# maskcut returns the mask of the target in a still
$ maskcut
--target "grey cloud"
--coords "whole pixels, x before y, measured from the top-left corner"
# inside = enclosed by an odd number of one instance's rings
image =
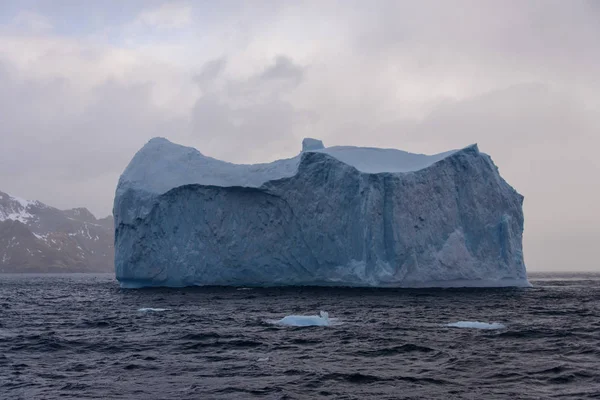
[[[274,154],[284,149],[288,151],[292,149],[290,144],[299,141],[295,135],[296,129],[309,123],[313,117],[312,113],[295,107],[283,97],[301,82],[304,70],[287,57],[279,56],[274,63],[255,75],[245,79],[227,81],[221,86],[213,85],[213,92],[208,92],[198,99],[192,111],[192,136],[194,141],[199,144],[200,150],[214,156],[228,160],[234,159],[246,162],[254,162],[272,159]],[[210,62],[204,66],[200,75],[204,77],[211,76],[204,72],[222,68],[223,60]],[[207,88],[206,78],[200,81]],[[220,74],[212,74],[214,80]]]
[[[494,148],[504,148],[511,144],[518,147],[538,146],[542,143],[556,142],[563,143],[586,134],[581,129],[580,124],[586,118],[584,110],[585,106],[579,102],[571,94],[557,90],[543,84],[521,84],[493,91],[461,101],[446,101],[434,108],[413,134],[413,138],[427,139],[444,132],[444,139],[447,144],[462,142],[466,143],[483,141]]]
[[[277,57],[274,65],[270,66],[261,73],[258,78],[264,80],[288,80],[298,85],[303,79],[304,71],[302,67],[294,64],[292,60],[288,57],[281,55]]]
[[[276,154],[289,143],[297,125],[301,125],[311,116],[294,109],[289,103],[279,100],[252,105],[240,108],[233,108],[219,101],[213,96],[205,96],[197,102],[193,110],[193,136],[200,150],[206,154],[227,160],[238,160],[242,162],[258,162],[273,159]]]
[[[360,12],[355,12],[352,21],[356,21],[353,44],[357,52],[379,59],[410,55],[401,63],[406,68],[437,73],[443,76],[470,70],[478,70],[489,75],[491,79],[500,79],[505,73],[518,77],[560,80],[585,84],[594,79],[597,88],[600,83],[597,78],[596,67],[600,61],[600,46],[595,45],[596,38],[600,36],[599,11],[596,2],[586,0],[565,2],[560,0],[531,1],[511,0],[504,1],[470,0],[448,2],[427,0],[418,2],[390,0],[378,2],[367,10],[358,5]]]
[[[210,61],[204,64],[197,75],[195,75],[194,80],[200,87],[202,89],[206,90],[213,84],[216,79],[218,79],[223,72],[226,66],[227,61],[225,57],[221,57]]]
[[[266,67],[260,72],[245,79],[237,79],[229,80],[225,83],[222,95],[227,96],[232,103],[240,102],[257,104],[259,103],[278,102],[285,96],[290,94],[293,90],[301,84],[304,78],[305,68],[295,64],[289,57],[278,55],[273,64]]]
[[[151,137],[177,134],[178,129],[183,135],[188,127],[187,121],[167,116],[149,102],[149,85],[127,84],[109,81],[88,93],[87,106],[79,108],[77,93],[63,80],[32,80],[20,82],[5,70],[0,72],[0,104],[2,124],[0,154],[0,184],[2,190],[13,194],[45,201],[52,205],[65,208],[81,205],[100,215],[109,213],[116,184],[118,177],[137,149]],[[98,182],[91,192],[87,187],[87,182]]]

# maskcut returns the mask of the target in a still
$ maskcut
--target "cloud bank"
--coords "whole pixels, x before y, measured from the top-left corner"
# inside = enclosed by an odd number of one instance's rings
[[[153,136],[162,136],[231,162],[262,162],[297,154],[303,136],[319,137],[328,145],[342,144],[393,147],[420,153],[433,153],[476,143],[495,160],[503,176],[525,196],[525,259],[530,270],[599,270],[592,243],[600,240],[600,198],[598,148],[600,144],[600,47],[595,43],[600,34],[600,6],[594,1],[395,1],[225,2],[145,1],[84,3],[73,1],[38,2],[3,2],[0,6],[0,190],[65,208],[85,205],[100,216],[110,213],[117,179],[137,149]]]

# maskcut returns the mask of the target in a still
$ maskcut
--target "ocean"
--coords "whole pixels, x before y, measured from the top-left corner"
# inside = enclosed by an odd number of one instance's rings
[[[0,399],[454,399],[577,399],[600,398],[600,274],[530,274],[533,289],[423,289],[419,290],[326,288],[201,288],[121,290],[112,275],[70,274],[66,275],[0,275]],[[325,310],[337,322],[331,326],[305,327],[281,326],[271,323],[288,315],[314,315]],[[495,325],[476,325],[474,321]]]

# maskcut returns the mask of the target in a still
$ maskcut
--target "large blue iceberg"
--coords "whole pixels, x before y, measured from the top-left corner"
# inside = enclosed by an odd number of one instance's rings
[[[408,153],[400,150],[340,146],[325,148],[320,140],[304,139],[302,152],[298,156],[266,164],[236,165],[205,156],[195,149],[174,144],[163,138],[156,138],[149,141],[134,157],[119,180],[114,203],[116,276],[122,287],[216,285],[252,286],[313,285],[340,286],[398,287],[529,286],[522,251],[523,216],[522,209],[523,197],[502,179],[490,157],[479,151],[477,145],[432,156]]]

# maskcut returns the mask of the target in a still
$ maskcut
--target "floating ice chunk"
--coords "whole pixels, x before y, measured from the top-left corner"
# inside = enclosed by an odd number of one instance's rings
[[[492,330],[495,329],[501,329],[505,328],[505,325],[498,323],[489,323],[474,321],[457,321],[459,322],[450,323],[445,326],[459,328],[482,329]]]
[[[271,321],[271,322],[279,325],[294,326],[329,326],[331,323],[328,313],[320,310],[320,315],[307,316],[295,315],[290,315],[285,317],[280,320]]]
[[[141,308],[137,310],[140,312],[159,312],[168,311],[171,309],[163,308]]]

